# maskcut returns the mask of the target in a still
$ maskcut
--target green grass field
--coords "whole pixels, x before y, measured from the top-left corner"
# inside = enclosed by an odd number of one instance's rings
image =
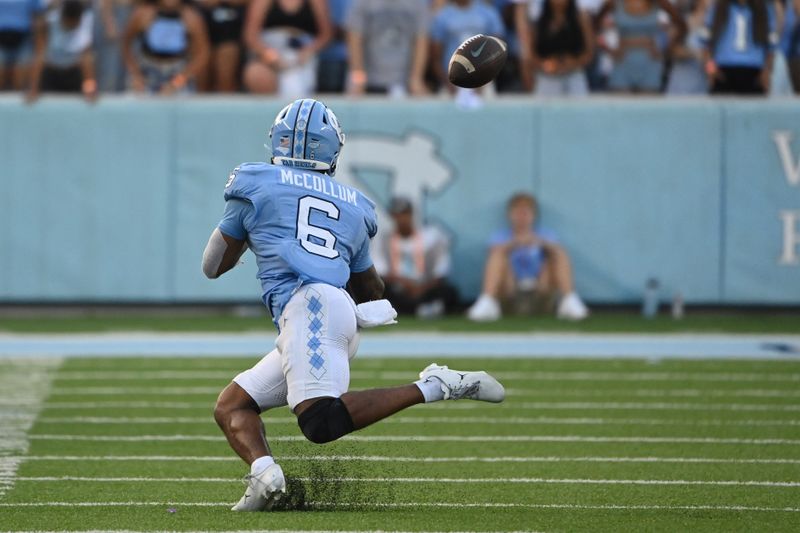
[[[508,389],[508,400],[500,405],[464,401],[414,407],[389,420],[330,445],[318,446],[304,441],[288,409],[269,412],[264,417],[276,458],[293,481],[295,503],[305,509],[241,515],[227,510],[244,491],[239,479],[247,470],[231,453],[210,416],[216,393],[234,373],[254,363],[245,359],[66,359],[55,372],[47,398],[29,434],[30,444],[10,489],[0,500],[0,530],[155,530],[564,531],[799,531],[800,523],[800,362],[553,360],[493,360],[443,361],[455,367],[483,368],[495,372]],[[409,382],[426,362],[418,359],[355,359],[351,389]],[[13,400],[0,405],[0,412],[13,419]],[[0,361],[0,373],[9,372],[13,363]],[[29,387],[23,378],[16,386]]]

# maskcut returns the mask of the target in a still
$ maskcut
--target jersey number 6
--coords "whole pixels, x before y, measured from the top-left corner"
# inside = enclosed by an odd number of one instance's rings
[[[300,242],[301,246],[309,253],[332,259],[339,257],[339,252],[335,250],[336,238],[329,230],[310,224],[310,216],[313,209],[325,214],[329,219],[339,220],[339,210],[336,205],[331,202],[311,196],[305,196],[300,199],[298,206],[297,229],[296,237]]]

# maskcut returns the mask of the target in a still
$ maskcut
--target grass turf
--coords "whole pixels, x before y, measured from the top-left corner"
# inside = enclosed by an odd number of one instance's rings
[[[775,313],[759,312],[690,312],[683,320],[674,320],[665,314],[648,321],[635,313],[598,310],[587,320],[576,323],[558,320],[550,316],[523,317],[511,316],[494,323],[474,323],[461,316],[448,316],[435,320],[422,320],[409,316],[401,317],[399,323],[391,328],[377,328],[375,332],[422,331],[465,332],[529,332],[533,331],[663,333],[675,332],[736,333],[796,333],[800,311]],[[35,333],[61,333],[117,331],[227,331],[274,330],[266,314],[262,317],[245,317],[200,313],[192,315],[137,314],[130,310],[117,316],[106,312],[73,316],[54,316],[46,314],[25,316],[11,316],[7,314],[0,316],[0,332]]]
[[[30,448],[12,490],[0,499],[0,530],[289,530],[568,531],[589,530],[796,531],[800,526],[799,486],[774,486],[774,482],[800,483],[800,362],[784,361],[471,360],[465,364],[495,372],[508,387],[508,400],[500,405],[461,401],[418,406],[336,443],[320,447],[295,438],[301,434],[286,408],[265,413],[264,419],[273,450],[288,476],[302,479],[306,500],[319,503],[311,510],[237,515],[227,509],[244,491],[238,480],[247,470],[230,452],[210,416],[216,393],[238,371],[253,364],[252,359],[67,359],[57,372],[45,404],[30,434]],[[423,361],[395,359],[355,359],[352,390],[412,381]],[[53,507],[51,502],[135,502],[114,507]],[[115,437],[139,439],[146,435],[179,440],[70,440]],[[457,368],[464,363],[443,360]],[[753,482],[748,485],[719,482]]]

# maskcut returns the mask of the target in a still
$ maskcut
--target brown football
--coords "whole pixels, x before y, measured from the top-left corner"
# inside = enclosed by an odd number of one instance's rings
[[[448,68],[448,77],[450,82],[457,86],[465,88],[475,88],[480,87],[490,82],[499,74],[507,58],[507,46],[504,41],[496,37],[479,34],[465,40],[456,50],[450,60]]]

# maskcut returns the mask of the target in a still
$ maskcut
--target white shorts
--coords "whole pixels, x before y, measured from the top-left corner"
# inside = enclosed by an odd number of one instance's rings
[[[355,304],[346,291],[329,285],[316,283],[302,286],[290,299],[279,320],[280,333],[276,342],[277,348],[268,354],[253,367],[237,375],[233,381],[243,388],[254,400],[262,411],[272,408],[287,405],[292,409],[306,399],[318,397],[339,397],[348,390],[350,377],[349,360],[354,357],[358,347],[359,337],[356,323]]]

